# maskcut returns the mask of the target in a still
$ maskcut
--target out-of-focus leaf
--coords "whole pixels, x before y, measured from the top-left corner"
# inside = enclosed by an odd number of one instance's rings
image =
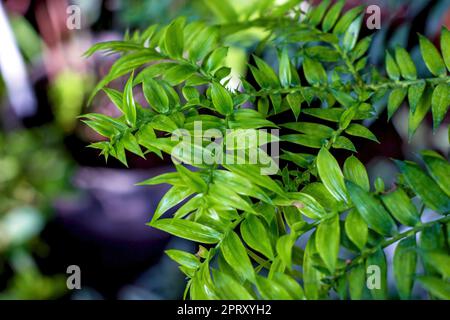
[[[345,0],[338,0],[330,9],[326,14],[322,24],[322,27],[325,32],[327,32],[332,29],[335,24],[336,23],[345,4]]]

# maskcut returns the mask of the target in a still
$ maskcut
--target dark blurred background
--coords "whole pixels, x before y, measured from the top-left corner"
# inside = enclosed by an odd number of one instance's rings
[[[96,42],[122,38],[124,33],[156,23],[164,23],[182,14],[190,19],[203,18],[213,24],[223,22],[224,18],[208,2],[216,0],[80,0],[76,1],[54,0],[1,0],[0,5],[0,299],[177,299],[182,296],[185,282],[177,267],[164,256],[163,250],[173,247],[195,250],[192,244],[174,239],[145,225],[167,187],[135,187],[135,183],[170,169],[170,162],[151,156],[146,161],[129,154],[129,170],[112,158],[106,163],[95,150],[86,147],[89,143],[102,139],[78,121],[77,116],[88,111],[115,115],[115,107],[100,94],[88,110],[86,100],[96,81],[105,75],[117,56],[104,56],[97,54],[87,60],[81,55]],[[370,50],[370,63],[383,67],[384,51],[397,45],[407,48],[416,60],[420,59],[416,33],[425,34],[438,46],[441,25],[450,26],[450,0],[430,1],[426,0],[402,1],[377,0],[359,1],[347,1],[347,7],[363,4],[381,6],[382,28],[374,37],[374,44]],[[379,138],[381,144],[356,141],[358,156],[368,167],[371,179],[381,176],[389,186],[396,173],[388,158],[414,158],[414,153],[424,148],[434,149],[444,154],[448,153],[448,134],[445,124],[433,135],[430,118],[421,126],[409,144],[407,134],[408,110],[404,106],[389,124],[386,120],[385,103],[377,105],[379,117],[366,123]],[[236,39],[224,39],[231,48],[229,62],[235,78],[246,75],[245,60],[256,48],[264,33],[256,29],[237,45]],[[82,290],[68,291],[66,287],[66,270],[69,265],[77,265],[81,268]],[[230,0],[237,12],[246,15],[259,0]],[[71,30],[66,23],[74,9],[80,12],[80,28]],[[122,87],[124,78],[113,84]],[[419,69],[419,73],[426,74],[426,69]]]

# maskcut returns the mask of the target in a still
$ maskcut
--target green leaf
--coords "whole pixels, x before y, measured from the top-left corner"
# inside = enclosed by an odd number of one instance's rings
[[[121,140],[125,149],[143,158],[145,158],[140,147],[136,138],[132,133],[128,131],[128,132],[124,134]]]
[[[324,16],[330,3],[330,0],[323,0],[325,1],[321,1],[320,5],[317,6],[312,9],[310,15],[310,21],[309,21],[312,26],[318,26]]]
[[[254,59],[258,68],[263,79],[263,82],[269,87],[274,88],[279,87],[279,80],[273,69],[263,60],[257,56],[253,56]]]
[[[326,212],[322,205],[314,198],[310,195],[305,193],[300,192],[296,192],[291,195],[291,197],[294,201],[293,205],[297,207],[300,212],[309,218],[314,219],[319,219],[323,218],[326,214]]]
[[[435,250],[436,251],[425,251],[423,254],[424,258],[427,263],[431,265],[446,279],[450,279],[450,257],[447,253],[443,251],[439,251]]]
[[[235,191],[231,189],[227,186],[222,184],[218,184],[214,183],[209,185],[208,195],[210,196],[211,201],[219,205],[232,208],[243,210],[249,212],[254,212],[254,211],[250,204],[236,193]]]
[[[365,7],[361,6],[357,6],[347,11],[339,20],[335,26],[333,30],[333,33],[337,35],[344,34],[348,29],[352,22],[361,14]]]
[[[430,40],[423,36],[419,34],[419,40],[421,52],[426,65],[433,75],[438,76],[444,76],[447,74],[446,67],[442,58],[439,52]]]
[[[203,26],[201,31],[193,37],[192,42],[189,43],[190,48],[189,51],[189,56],[190,60],[195,62],[198,61],[203,60],[205,56],[215,48],[218,42],[219,38],[219,33],[217,27],[209,27]],[[187,30],[185,28],[185,33]]]
[[[280,284],[272,280],[265,278],[261,276],[257,276],[256,282],[258,290],[260,293],[262,298],[268,300],[291,300],[293,299],[290,295],[288,291]]]
[[[379,143],[379,142],[375,135],[366,127],[362,125],[355,123],[353,123],[349,125],[345,131],[348,135],[365,138],[376,142]]]
[[[317,251],[327,267],[331,274],[335,272],[339,252],[340,232],[339,215],[336,214],[331,218],[325,220],[320,223],[317,229],[316,236],[316,247]]]
[[[152,108],[156,111],[160,113],[164,113],[168,112],[170,107],[169,104],[169,98],[164,90],[156,80],[149,78],[145,78],[143,84],[143,90],[145,98]]]
[[[422,285],[423,287],[433,295],[441,299],[446,300],[450,300],[450,284],[449,282],[436,277],[428,276],[420,276],[419,278],[418,276],[418,280]]]
[[[186,19],[184,17],[180,17],[172,22],[168,27],[166,31],[164,39],[165,39],[165,47],[170,57],[181,58],[183,54],[184,44],[184,38],[183,31]]]
[[[348,237],[361,251],[367,242],[368,238],[368,226],[357,210],[353,209],[349,213],[345,220],[345,230]]]
[[[427,88],[425,92],[421,98],[415,110],[410,109],[409,118],[409,122],[408,135],[410,140],[421,123],[427,114],[431,106],[432,91],[431,88]]]
[[[390,79],[395,80],[399,80],[400,78],[400,70],[396,62],[393,57],[388,53],[390,52],[386,52],[386,70],[388,75]]]
[[[294,114],[296,120],[297,120],[300,114],[301,110],[301,104],[304,100],[303,96],[298,92],[294,92],[296,93],[291,93],[286,96],[287,101],[289,105],[289,106]]]
[[[358,264],[349,271],[348,273],[349,291],[351,300],[361,300],[363,296],[364,290],[366,283],[365,284],[366,271],[364,265],[365,264]]]
[[[393,235],[397,233],[397,228],[395,222],[381,204],[380,201],[357,185],[350,181],[347,181],[346,184],[351,198],[356,208],[370,228],[383,235]]]
[[[229,171],[223,170],[214,170],[214,182],[225,186],[229,188],[239,194],[247,195],[261,200],[268,203],[271,203],[271,199],[269,197],[260,187],[239,175],[235,173]]]
[[[286,48],[282,51],[279,63],[279,75],[280,81],[282,86],[286,88],[290,86],[292,81],[292,77],[290,61],[288,53],[288,51]]]
[[[421,83],[413,85],[411,85],[408,89],[408,98],[410,106],[412,112],[415,112],[417,105],[419,102],[424,93],[426,87],[426,83],[425,81],[421,81]]]
[[[189,78],[196,73],[196,71],[193,66],[186,64],[179,64],[171,68],[167,71],[162,74],[165,81],[172,86],[175,86],[180,84],[185,81]]]
[[[123,100],[122,104],[124,111],[125,116],[129,125],[133,128],[136,124],[136,106],[133,94],[133,73],[128,80],[124,88]]]
[[[247,179],[253,183],[262,187],[270,190],[283,197],[286,197],[284,190],[273,180],[269,176],[261,174],[261,170],[259,167],[252,165],[241,165],[237,164],[233,165],[229,165],[225,164],[224,167],[229,170]]]
[[[429,208],[443,214],[450,212],[450,199],[439,187],[433,180],[432,178],[422,171],[418,165],[409,162],[395,161],[397,166],[405,178],[407,183]]]
[[[273,260],[274,256],[270,240],[268,236],[268,233],[264,224],[259,218],[254,215],[249,215],[240,225],[241,234],[244,241],[253,249],[263,254],[270,259]]]
[[[311,136],[307,134],[292,134],[288,135],[284,135],[280,137],[280,140],[297,144],[305,146],[312,148],[320,148],[324,145],[326,141],[323,137],[317,136]]]
[[[345,0],[339,0],[332,6],[325,16],[325,17],[322,24],[322,28],[324,32],[327,32],[331,30],[337,21],[345,4]]]
[[[319,202],[325,209],[329,211],[333,211],[338,205],[337,201],[336,200],[330,193],[322,183],[318,182],[314,182],[306,185],[300,192],[305,193],[311,196]]]
[[[311,155],[307,154],[297,153],[292,153],[288,151],[283,150],[283,154],[280,157],[280,159],[287,160],[292,162],[300,167],[305,168],[309,167],[310,163],[311,165],[315,158],[315,157]]]
[[[203,193],[207,191],[207,185],[205,181],[203,180],[198,172],[193,172],[189,170],[185,167],[181,165],[175,165],[176,168],[181,178],[185,183],[187,185],[192,187],[195,191],[199,193]]]
[[[450,71],[450,31],[444,26],[443,25],[441,32],[441,48],[444,60],[448,70]]]
[[[192,221],[181,219],[159,219],[148,223],[148,225],[166,232],[178,237],[193,241],[208,244],[214,244],[220,241],[222,237],[221,233],[207,226]]]
[[[314,135],[319,136],[325,139],[331,137],[334,132],[335,131],[331,128],[327,126],[315,123],[305,122],[293,122],[289,123],[282,124],[279,126],[286,128],[310,135]]]
[[[393,261],[394,271],[394,275],[396,282],[399,294],[402,299],[410,299],[414,281],[416,269],[417,260],[416,245],[415,235],[410,237],[406,238],[399,242],[395,250]]]
[[[200,265],[200,260],[194,255],[190,253],[184,251],[173,249],[169,249],[171,250],[166,250],[165,253],[173,260],[182,266],[192,269],[198,269]]]
[[[220,113],[224,115],[228,115],[232,113],[233,111],[233,102],[232,98],[230,94],[221,84],[214,82],[211,87],[211,98],[214,106],[216,110]]]
[[[318,172],[322,182],[331,194],[339,201],[349,202],[348,196],[345,185],[344,181],[344,177],[337,161],[326,148],[322,148],[319,153],[317,159],[317,166]]]
[[[339,91],[334,89],[330,89],[331,92],[338,102],[342,105],[348,108],[349,108],[355,104],[358,101],[349,94],[342,91]],[[352,109],[347,109],[350,110],[354,110]]]
[[[351,156],[352,157],[347,158],[344,164],[344,178],[358,185],[365,191],[370,191],[370,187],[369,180],[366,169],[362,163],[355,157]]]
[[[303,261],[303,284],[306,298],[310,300],[316,300],[319,298],[320,280],[322,275],[313,265],[313,257],[316,252],[315,233],[313,233],[309,239],[306,245]]]
[[[359,36],[360,29],[362,24],[363,16],[361,15],[350,24],[349,28],[345,32],[342,45],[344,49],[344,51],[348,52],[354,49]]]
[[[372,42],[372,36],[366,36],[366,37],[359,41],[356,46],[354,50],[350,53],[351,57],[352,60],[355,61],[360,58],[364,56],[369,48]]]
[[[433,93],[431,102],[433,118],[433,126],[435,131],[436,131],[444,119],[450,105],[450,88],[449,84],[442,83],[435,88]]]
[[[366,270],[373,268],[374,273],[367,272],[367,285],[370,285],[369,290],[372,296],[376,300],[386,300],[388,297],[387,271],[387,266],[386,257],[383,250],[379,247],[378,250],[374,253],[369,256],[366,262]],[[378,275],[377,270],[381,271]]]
[[[408,90],[405,88],[395,88],[390,94],[388,100],[388,119],[390,119],[400,106],[404,100],[407,94]]]
[[[230,231],[222,241],[220,249],[226,261],[235,271],[238,275],[244,279],[254,282],[255,280],[255,274],[250,260],[247,254],[246,250],[239,237],[234,231]]]
[[[103,90],[107,95],[109,98],[120,111],[124,112],[123,107],[123,97],[122,93],[116,90],[109,88],[104,88]]]
[[[274,281],[286,290],[291,297],[293,299],[298,300],[302,300],[305,298],[304,295],[303,290],[296,280],[295,280],[291,277],[285,274],[279,272],[275,272],[272,279]]]
[[[400,69],[400,71],[403,77],[404,78],[408,80],[416,80],[417,78],[417,71],[413,61],[411,57],[407,51],[404,48],[398,47],[395,50],[395,54],[396,60]]]
[[[283,263],[289,268],[291,269],[292,267],[292,255],[293,247],[295,244],[295,240],[290,234],[286,234],[286,235],[281,236],[278,240],[276,244],[276,250]]]
[[[185,186],[173,186],[163,197],[160,201],[156,210],[152,218],[152,221],[158,219],[168,210],[181,202],[191,195],[193,194],[193,190]]]
[[[428,172],[434,180],[445,193],[450,197],[450,165],[448,161],[438,154],[434,152],[430,151],[422,151],[422,157],[425,163]]]
[[[333,148],[338,149],[343,149],[348,150],[354,152],[356,152],[356,149],[354,145],[351,141],[351,140],[343,136],[339,136],[335,141],[332,146]]]
[[[323,84],[327,83],[328,79],[327,73],[321,63],[308,57],[305,57],[303,64],[304,73],[307,80],[311,85],[322,84]]]
[[[213,274],[214,282],[218,292],[222,299],[227,300],[254,300],[254,298],[247,290],[247,289],[238,282],[232,277],[224,273],[217,270],[213,269]]]
[[[206,61],[206,70],[209,72],[213,72],[215,71],[224,65],[226,57],[227,57],[228,53],[228,47],[219,47],[213,51]]]
[[[404,225],[411,226],[415,226],[420,220],[420,215],[416,208],[404,190],[398,187],[395,191],[382,195],[381,199],[386,207],[397,220]]]
[[[228,0],[220,1],[212,1],[204,0],[203,3],[210,9],[212,13],[225,22],[231,23],[237,21],[239,16],[233,7]]]
[[[90,104],[97,93],[105,86],[112,81],[126,74],[131,72],[135,69],[145,64],[162,58],[160,54],[153,50],[140,50],[140,51],[128,54],[120,58],[114,63],[109,72],[97,85],[92,92],[87,103]]]

